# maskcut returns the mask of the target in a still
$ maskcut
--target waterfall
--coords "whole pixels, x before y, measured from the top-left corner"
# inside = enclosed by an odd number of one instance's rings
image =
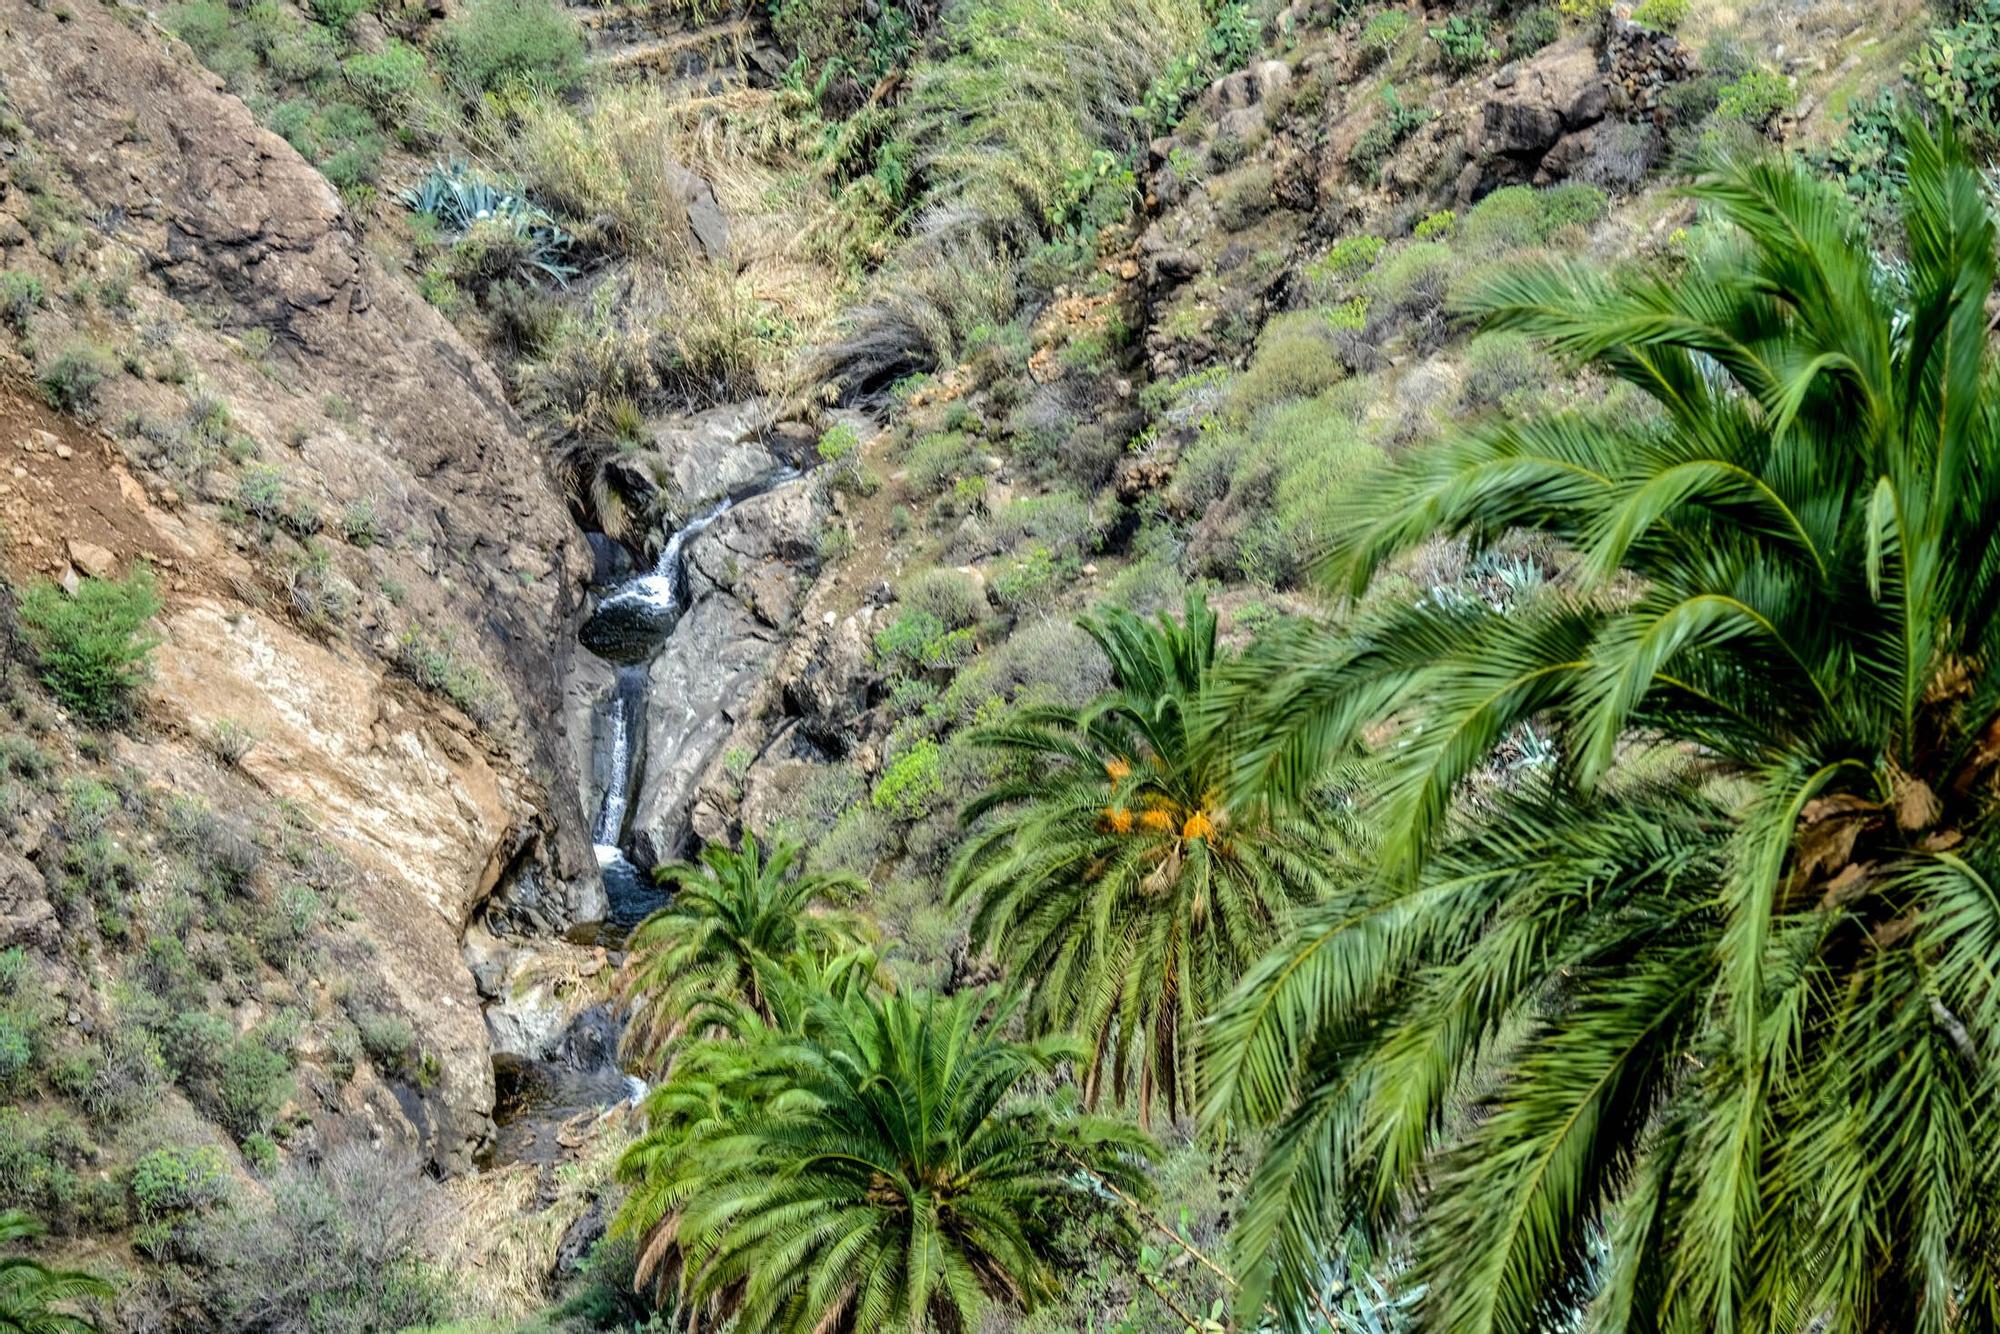
[[[658,619],[671,623],[682,609],[680,603],[685,584],[683,554],[686,543],[734,506],[735,497],[726,496],[709,509],[672,534],[662,550],[653,570],[624,584],[603,601],[600,611],[642,605]]]
[[[636,749],[644,733],[646,674],[643,667],[629,666],[620,667],[605,715],[608,733],[609,761],[604,791],[591,831],[602,864],[608,852],[615,854],[621,841],[634,784]]]

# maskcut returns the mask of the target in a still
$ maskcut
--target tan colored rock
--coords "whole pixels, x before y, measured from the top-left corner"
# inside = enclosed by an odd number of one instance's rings
[[[101,546],[87,541],[72,539],[66,545],[71,562],[89,576],[102,579],[112,577],[116,567],[116,558],[112,552]]]

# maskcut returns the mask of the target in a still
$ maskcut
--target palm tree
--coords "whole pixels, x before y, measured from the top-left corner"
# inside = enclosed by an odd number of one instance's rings
[[[782,1027],[758,1022],[738,1036],[695,1042],[649,1101],[649,1128],[619,1165],[632,1190],[615,1227],[642,1236],[641,1282],[669,1277],[690,1321],[769,1331],[973,1330],[994,1300],[1025,1309],[1054,1292],[1053,1237],[1068,1215],[1108,1212],[1102,1182],[1144,1196],[1151,1142],[1128,1126],[1071,1111],[1043,1085],[1076,1053],[1070,1040],[1013,1041],[1001,1036],[1011,1013],[986,992],[878,999],[853,986],[843,994],[780,1007]]]
[[[1089,1042],[1086,1097],[1095,1105],[1109,1061],[1113,1088],[1122,1096],[1134,1075],[1142,1125],[1159,1099],[1173,1117],[1197,1087],[1190,1047],[1195,1027],[1273,940],[1295,904],[1316,898],[1340,845],[1320,812],[1282,817],[1266,805],[1225,809],[1222,799],[1231,759],[1205,724],[1208,693],[1222,663],[1213,614],[1200,594],[1190,594],[1182,622],[1163,616],[1153,625],[1122,609],[1080,621],[1111,662],[1115,686],[1086,709],[1034,708],[973,738],[1026,761],[967,808],[968,825],[997,812],[968,839],[950,875],[951,896],[979,901],[971,932],[1030,987],[1029,1023],[1037,1031],[1072,1031]]]
[[[686,1028],[686,1017],[698,998],[719,993],[734,995],[769,1018],[759,986],[759,963],[780,961],[795,953],[829,956],[856,949],[868,936],[864,920],[842,908],[865,888],[857,877],[846,874],[791,873],[801,848],[796,842],[779,839],[767,856],[754,835],[746,832],[737,851],[717,845],[704,849],[700,865],[684,862],[664,864],[654,870],[657,881],[678,887],[671,904],[647,917],[632,933],[621,989],[632,1005],[625,1038],[630,1048],[657,1062]]]
[[[1492,326],[1532,333],[1638,391],[1603,412],[1491,424],[1449,447],[1412,453],[1356,497],[1333,562],[1357,594],[1388,559],[1440,534],[1481,540],[1523,526],[1554,536],[1575,555],[1561,587],[1511,612],[1431,600],[1288,643],[1233,698],[1251,717],[1243,775],[1254,790],[1283,791],[1383,719],[1393,722],[1377,873],[1321,910],[1251,976],[1210,1031],[1213,1122],[1271,1129],[1235,1242],[1249,1300],[1305,1309],[1327,1238],[1349,1220],[1409,1234],[1430,1328],[1530,1331],[1554,1309],[1583,1307],[1598,1330],[1975,1330],[2000,1325],[2000,1122],[1993,1113],[2000,1046],[2000,844],[1992,833],[2000,746],[2000,407],[1986,333],[1996,234],[1980,177],[1954,142],[1910,125],[1904,267],[1877,267],[1838,191],[1781,162],[1732,163],[1695,192],[1737,235],[1737,248],[1706,271],[1615,279],[1553,262],[1492,279],[1473,304]],[[1540,778],[1467,790],[1506,738],[1531,720],[1559,738]]]
[[[116,1294],[108,1283],[86,1272],[52,1269],[27,1255],[0,1256],[0,1334],[97,1334],[100,1327],[88,1319],[55,1309],[85,1298],[109,1298]],[[40,1235],[45,1228],[27,1213],[13,1209],[0,1211],[0,1246],[12,1246]]]

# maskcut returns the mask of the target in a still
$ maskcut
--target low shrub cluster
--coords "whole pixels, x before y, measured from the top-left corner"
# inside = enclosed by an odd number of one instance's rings
[[[119,580],[84,578],[73,597],[52,583],[33,585],[21,600],[20,614],[39,659],[42,679],[66,706],[85,721],[105,726],[129,718],[139,686],[146,680],[148,656],[159,641],[144,628],[161,607],[150,571],[141,565]]]

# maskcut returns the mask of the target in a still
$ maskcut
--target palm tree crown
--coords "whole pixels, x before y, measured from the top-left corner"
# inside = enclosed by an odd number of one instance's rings
[[[1143,1195],[1150,1142],[1127,1126],[1063,1110],[1058,1096],[1035,1090],[1075,1053],[1067,1039],[1015,1042],[1000,1036],[1011,1015],[982,990],[943,997],[872,997],[859,985],[816,996],[809,982],[789,991],[778,1025],[693,1044],[648,1102],[649,1130],[621,1162],[620,1175],[633,1186],[616,1227],[643,1236],[641,1278],[672,1277],[689,1311],[735,1328],[780,1331],[973,1330],[991,1300],[1028,1308],[1053,1292],[1052,1240],[1064,1217],[1107,1204],[1091,1177]]]
[[[1180,623],[1163,616],[1152,625],[1121,609],[1080,622],[1110,659],[1115,685],[1085,710],[1039,708],[977,734],[977,741],[1021,756],[1026,763],[968,807],[967,822],[998,812],[969,838],[951,874],[951,894],[978,900],[973,929],[1031,989],[1029,1020],[1039,1030],[1072,1030],[1091,1043],[1085,1088],[1094,1101],[1109,1059],[1113,1083],[1122,1091],[1134,1069],[1142,1125],[1160,1098],[1171,1116],[1190,1100],[1195,1086],[1189,1048],[1195,1027],[1274,937],[1293,905],[1315,896],[1334,853],[1325,823],[1222,804],[1230,762],[1207,728],[1207,695],[1220,667],[1215,616],[1195,593]]]
[[[687,1016],[699,998],[718,992],[735,995],[768,1017],[759,982],[759,964],[780,961],[796,953],[830,955],[857,948],[868,934],[861,918],[840,908],[863,889],[858,878],[843,874],[791,874],[800,850],[798,843],[780,840],[766,855],[755,836],[746,832],[738,850],[713,845],[703,851],[701,865],[678,861],[655,868],[656,879],[678,887],[672,903],[647,917],[632,933],[628,946],[631,952],[620,986],[633,1010],[625,1035],[629,1047],[658,1061],[667,1046],[685,1030]]]
[[[1526,331],[1639,391],[1614,410],[1493,424],[1446,448],[1413,452],[1357,497],[1334,563],[1358,591],[1384,561],[1431,537],[1541,529],[1575,555],[1563,587],[1510,612],[1432,602],[1365,617],[1337,635],[1298,636],[1236,698],[1252,719],[1248,782],[1282,790],[1377,719],[1391,719],[1381,872],[1328,906],[1257,970],[1213,1029],[1215,1119],[1274,1126],[1239,1239],[1252,1293],[1296,1307],[1315,1281],[1316,1237],[1354,1205],[1364,1222],[1413,1224],[1430,1325],[1455,1331],[1522,1330],[1580,1302],[1602,1330],[1953,1330],[2000,1323],[2000,1126],[1991,1113],[2000,1040],[2000,845],[1990,833],[2000,744],[2000,442],[1985,307],[1994,279],[1994,227],[1979,176],[1954,143],[1910,126],[1904,267],[1878,267],[1839,191],[1779,162],[1732,163],[1695,192],[1736,233],[1737,249],[1703,271],[1611,279],[1575,266],[1529,265],[1491,281],[1473,304],[1491,326]],[[1533,719],[1561,740],[1541,778],[1463,799],[1504,738]]]
[[[86,1298],[109,1298],[115,1294],[108,1283],[85,1272],[53,1269],[26,1255],[0,1255],[0,1334],[96,1334],[100,1327],[86,1318],[56,1309]],[[0,1210],[0,1246],[9,1246],[34,1238],[44,1231],[39,1222],[21,1210]]]

